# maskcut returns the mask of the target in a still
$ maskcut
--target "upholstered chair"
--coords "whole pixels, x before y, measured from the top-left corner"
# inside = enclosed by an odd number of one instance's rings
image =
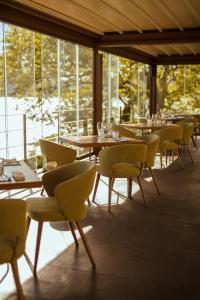
[[[136,177],[140,188],[145,206],[148,206],[145,198],[141,184],[140,179],[145,161],[147,152],[147,146],[143,144],[127,144],[125,145],[120,145],[107,148],[103,149],[99,154],[99,161],[100,165],[97,173],[95,187],[93,197],[93,203],[95,199],[99,181],[101,175],[109,178],[108,203],[108,211],[111,212],[111,204],[112,190],[114,183],[115,178],[127,178],[128,188],[128,197],[131,198],[132,186],[132,178]]]
[[[112,130],[114,131],[118,131],[120,136],[122,136],[130,138],[135,138],[135,132],[126,128],[121,125],[113,124],[112,126]]]
[[[184,145],[189,155],[192,162],[194,162],[190,151],[189,148],[190,141],[193,133],[194,127],[194,123],[186,122],[181,123],[183,124],[179,124],[182,126],[183,130],[182,138],[180,142],[181,145]]]
[[[25,249],[26,233],[27,233],[26,226],[26,202],[22,200],[18,199],[5,199],[0,201],[0,264],[4,264],[7,263],[11,265],[18,296],[18,299],[24,299],[22,288],[19,277],[17,260],[24,254]]]
[[[182,126],[178,125],[174,126],[171,126],[167,128],[162,129],[158,131],[154,132],[154,134],[158,135],[160,139],[159,149],[160,153],[160,159],[161,169],[163,166],[163,164],[162,157],[164,151],[167,159],[167,151],[175,152],[177,155],[179,159],[182,168],[183,166],[183,164],[180,156],[179,149],[179,145],[182,138],[183,129]]]
[[[160,139],[158,135],[152,134],[148,134],[150,135],[144,135],[140,137],[140,139],[144,140],[146,145],[147,145],[147,153],[144,167],[148,168],[148,169],[151,175],[155,185],[156,189],[159,195],[160,193],[158,186],[156,182],[155,176],[153,172],[152,168],[154,165],[157,152],[159,148]]]
[[[86,217],[87,211],[87,206],[85,205],[85,201],[93,189],[94,180],[96,171],[96,166],[94,163],[87,161],[79,161],[57,168],[54,170],[44,173],[42,179],[43,185],[47,193],[48,197],[31,198],[27,200],[28,222],[28,228],[32,219],[38,222],[38,229],[36,245],[35,258],[33,269],[34,276],[36,276],[37,267],[43,224],[43,222],[49,222],[66,221],[70,228],[77,247],[78,245],[78,240],[77,240],[74,228],[77,227],[90,260],[93,267],[95,267],[95,263],[84,233],[82,229],[80,221]]]
[[[192,123],[193,125],[193,131],[191,135],[191,139],[194,146],[198,151],[198,146],[195,140],[195,136],[198,136],[198,132],[199,128],[198,121],[196,118],[186,118],[181,120],[177,122],[176,123],[176,124],[181,125],[182,125],[186,123]]]
[[[39,142],[42,154],[43,155],[45,164],[44,165],[44,170],[47,171],[51,170],[57,167],[58,167],[74,162],[76,158],[76,152],[75,150],[60,144],[55,143],[44,139],[40,139]]]

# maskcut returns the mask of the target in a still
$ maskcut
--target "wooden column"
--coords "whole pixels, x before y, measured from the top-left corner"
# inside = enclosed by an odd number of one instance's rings
[[[95,48],[94,52],[93,65],[93,113],[94,111],[93,118],[93,133],[96,134],[97,134],[97,125],[96,127],[97,122],[101,122],[102,120],[102,109],[103,81],[103,56],[102,54],[98,54],[98,52]]]
[[[151,66],[150,64],[150,114],[153,115],[151,114],[156,114],[156,103],[157,105],[156,96],[156,78],[157,70],[157,66],[156,64],[152,64]]]

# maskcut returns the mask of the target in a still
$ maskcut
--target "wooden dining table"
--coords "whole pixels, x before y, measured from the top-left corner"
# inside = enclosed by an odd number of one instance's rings
[[[101,138],[95,135],[92,136],[78,136],[80,137],[74,136],[61,136],[59,139],[61,143],[67,143],[74,146],[86,148],[97,148],[113,146],[123,144],[140,144],[145,142],[141,139],[135,138],[119,137],[118,139],[114,139],[111,137],[107,137]]]
[[[42,187],[42,182],[35,172],[23,161],[19,161],[19,164],[4,166],[4,173],[8,179],[8,181],[0,181],[0,190],[5,190],[18,189],[29,188],[27,189],[33,188]],[[16,181],[14,180],[13,175],[12,177],[13,172],[22,172],[24,176],[24,180]]]
[[[153,132],[154,131],[159,130],[164,128],[175,127],[180,125],[172,124],[146,124],[148,123],[144,124],[132,124],[134,123],[126,124],[127,123],[123,124],[124,123],[120,124],[121,126],[131,129],[144,130],[149,130]]]

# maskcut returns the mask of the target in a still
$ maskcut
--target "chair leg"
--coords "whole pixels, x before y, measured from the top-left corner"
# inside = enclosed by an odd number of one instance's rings
[[[177,151],[178,158],[180,162],[182,168],[183,168],[183,164],[182,161],[179,150],[178,148]]]
[[[113,186],[114,182],[114,178],[109,178],[109,182],[108,197],[108,212],[111,212],[111,205],[112,191]]]
[[[77,248],[79,245],[75,232],[75,230],[73,222],[68,222],[69,227],[71,231],[73,237]]]
[[[44,187],[42,187],[40,195],[43,196],[45,190]]]
[[[41,239],[42,232],[43,226],[43,222],[39,222],[38,225],[37,239],[36,243],[35,258],[34,263],[33,274],[36,278],[37,274],[37,267],[39,254]]]
[[[156,182],[154,174],[151,168],[152,167],[148,167],[150,173],[154,182],[154,184],[156,188],[158,194],[161,194],[158,188],[158,186]]]
[[[186,145],[186,148],[192,162],[194,163],[194,161],[192,157],[191,153],[188,147],[188,145]]]
[[[96,265],[91,251],[87,240],[82,228],[82,227],[79,221],[77,221],[75,222],[79,232],[84,245],[85,249],[87,253],[91,263],[94,268],[96,267]]]
[[[127,196],[130,200],[131,199],[132,193],[132,178],[127,178]]]
[[[160,164],[161,170],[163,168],[162,157],[162,150],[160,150]]]
[[[24,298],[22,287],[20,281],[18,269],[17,261],[13,261],[12,263],[11,261],[11,265],[14,279],[17,291],[18,298],[19,300],[23,300]]]
[[[27,217],[27,236],[29,231],[31,220],[31,219],[29,215]]]
[[[165,150],[165,154],[166,166],[167,168],[168,160],[168,152],[169,151]]]
[[[92,202],[95,203],[95,199],[96,195],[99,182],[100,178],[100,173],[97,173],[96,178],[95,186],[93,195]]]
[[[144,203],[147,208],[148,206],[148,205],[145,198],[142,186],[140,180],[139,176],[138,178],[137,176],[137,180],[141,191]]]
[[[196,149],[197,151],[198,149],[198,147],[195,141],[194,136],[191,136],[192,141],[194,146]]]
[[[91,203],[89,197],[85,200],[87,200],[88,206],[91,206]]]

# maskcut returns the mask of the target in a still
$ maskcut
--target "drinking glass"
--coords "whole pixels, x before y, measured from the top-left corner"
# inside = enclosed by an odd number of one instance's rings
[[[112,134],[113,139],[115,139],[115,140],[119,138],[119,131],[113,131]]]

